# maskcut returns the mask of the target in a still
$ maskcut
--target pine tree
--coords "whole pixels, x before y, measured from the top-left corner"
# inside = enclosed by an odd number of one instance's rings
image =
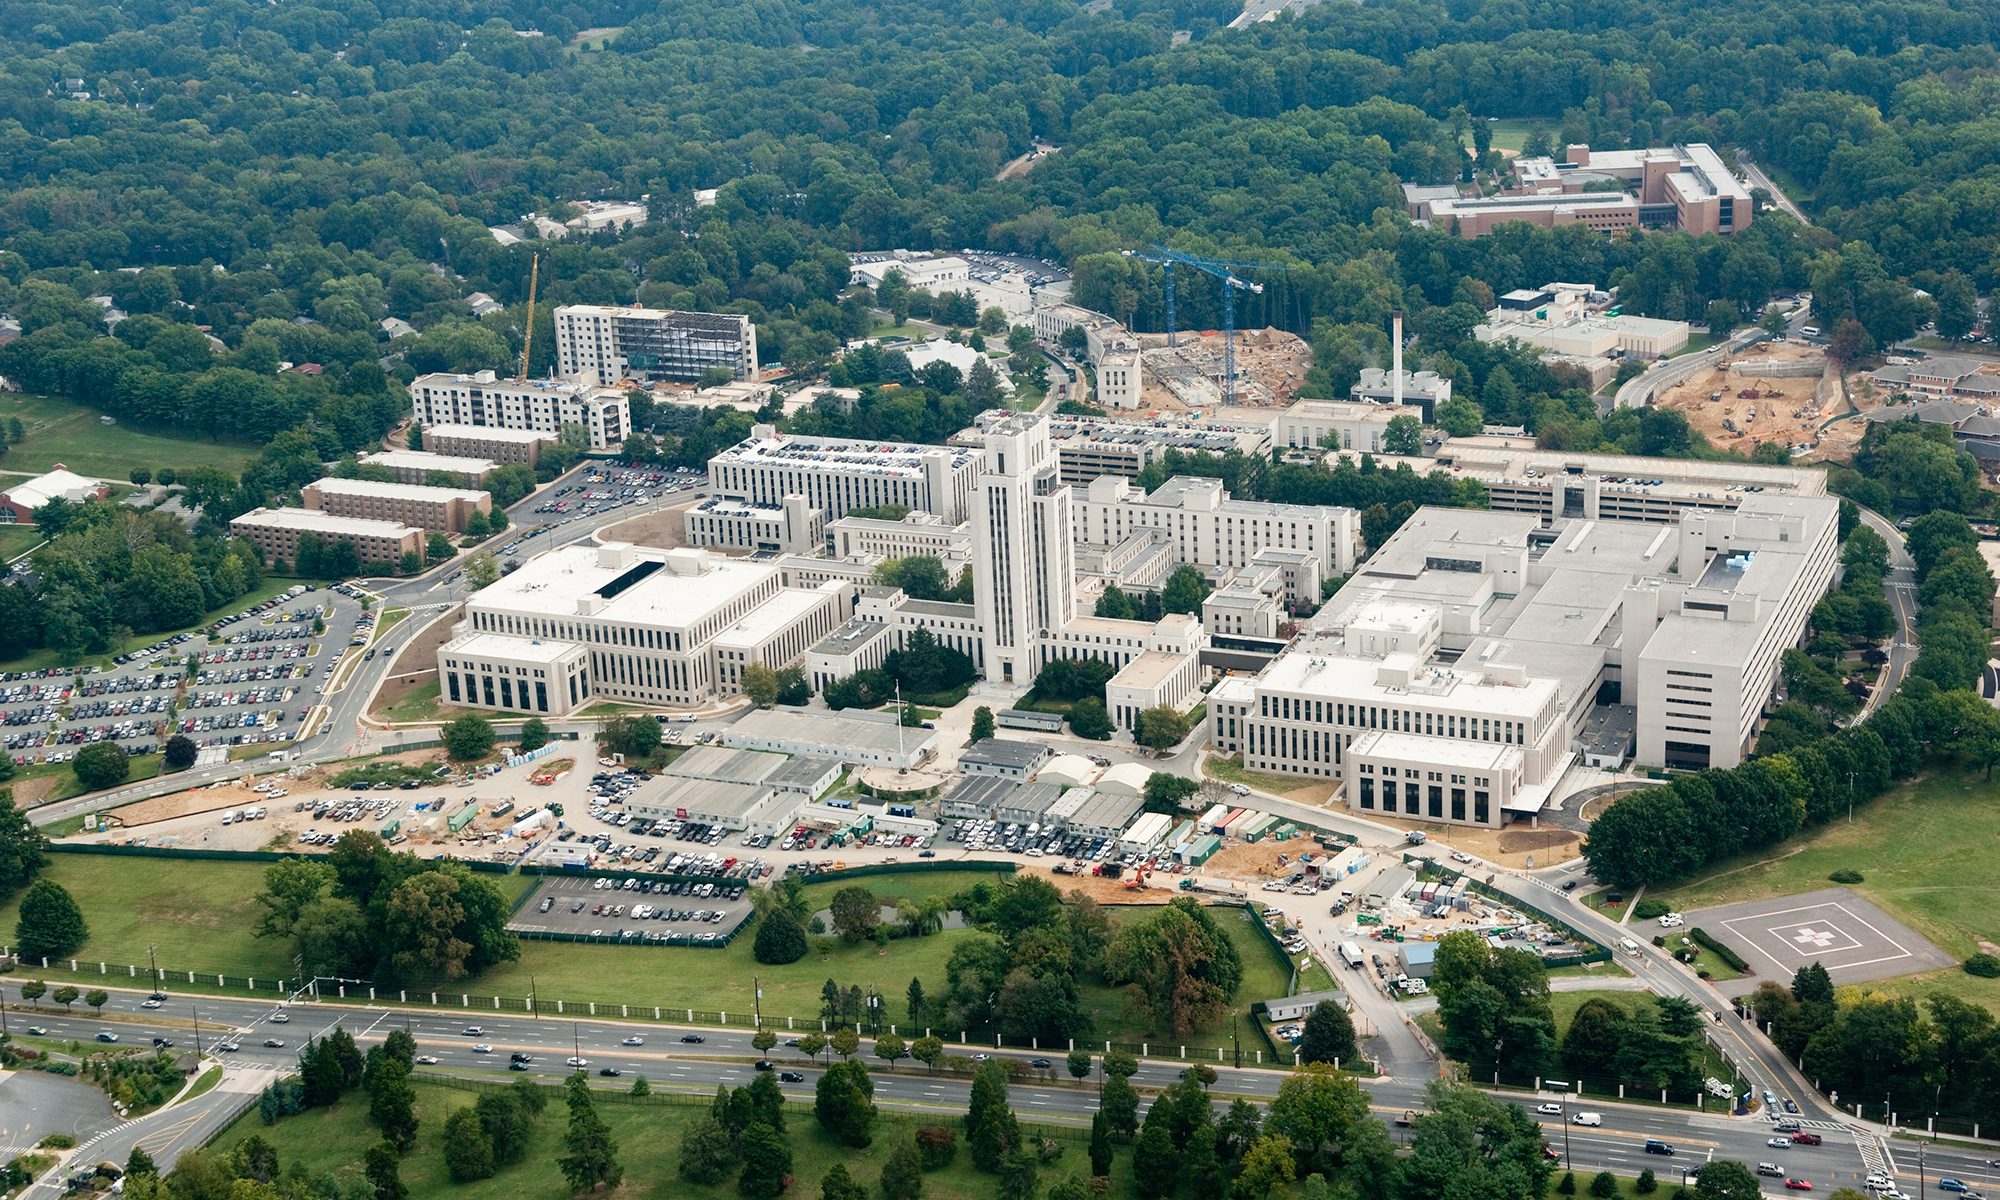
[[[589,1190],[601,1184],[608,1189],[615,1188],[622,1179],[622,1169],[616,1158],[616,1145],[607,1126],[597,1112],[587,1084],[580,1074],[570,1078],[565,1085],[570,1120],[565,1143],[567,1151],[558,1159],[558,1166],[574,1193]]]
[[[990,1172],[998,1171],[1005,1153],[1019,1143],[1018,1123],[1008,1104],[1006,1075],[1002,1064],[996,1060],[990,1060],[978,1067],[972,1086],[965,1123],[972,1160],[980,1169]]]
[[[1101,1109],[1092,1116],[1088,1153],[1093,1176],[1108,1177],[1113,1159],[1113,1151],[1109,1134],[1109,1126]]]
[[[884,1165],[880,1183],[885,1200],[918,1200],[923,1190],[923,1180],[921,1156],[913,1143],[905,1142],[894,1151]]]

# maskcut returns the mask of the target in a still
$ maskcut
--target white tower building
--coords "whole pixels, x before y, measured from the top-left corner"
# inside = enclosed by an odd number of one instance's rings
[[[972,524],[976,614],[985,636],[985,677],[1002,683],[1029,682],[1047,659],[1048,649],[1075,614],[1069,487],[1060,482],[1058,457],[1050,442],[1046,419],[1032,414],[1009,414],[981,422],[985,455],[977,480]]]

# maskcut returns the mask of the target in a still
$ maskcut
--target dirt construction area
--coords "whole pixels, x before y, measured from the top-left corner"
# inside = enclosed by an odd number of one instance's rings
[[[1748,454],[1767,441],[1790,448],[1796,461],[1846,460],[1866,428],[1863,420],[1837,420],[1851,411],[1836,372],[1828,367],[1821,347],[1782,341],[1756,345],[1659,393],[1654,404],[1681,412],[1711,444]]]

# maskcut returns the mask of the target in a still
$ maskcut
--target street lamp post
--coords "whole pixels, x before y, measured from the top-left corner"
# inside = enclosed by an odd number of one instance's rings
[[[195,1047],[197,1058],[202,1055],[201,1038],[199,1022],[198,1004],[191,1003],[190,1007],[193,1020]]]
[[[156,945],[148,944],[149,958],[153,980],[153,990],[156,995],[162,990],[159,972],[157,965]]]
[[[1564,1143],[1564,1160],[1565,1170],[1573,1170],[1570,1157],[1569,1132],[1569,1123],[1567,1109],[1567,1096],[1572,1085],[1570,1081],[1554,1080],[1545,1080],[1546,1085],[1559,1090]]]

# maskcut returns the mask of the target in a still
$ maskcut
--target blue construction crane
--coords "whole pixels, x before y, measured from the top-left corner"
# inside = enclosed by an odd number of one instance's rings
[[[1262,294],[1264,285],[1239,277],[1237,271],[1290,271],[1290,267],[1284,264],[1209,259],[1187,254],[1156,244],[1145,250],[1125,252],[1128,256],[1162,265],[1167,336],[1169,348],[1177,345],[1174,265],[1183,264],[1215,277],[1222,283],[1225,346],[1224,357],[1224,404],[1234,404],[1237,375],[1234,349],[1235,329],[1235,298],[1238,291]]]

